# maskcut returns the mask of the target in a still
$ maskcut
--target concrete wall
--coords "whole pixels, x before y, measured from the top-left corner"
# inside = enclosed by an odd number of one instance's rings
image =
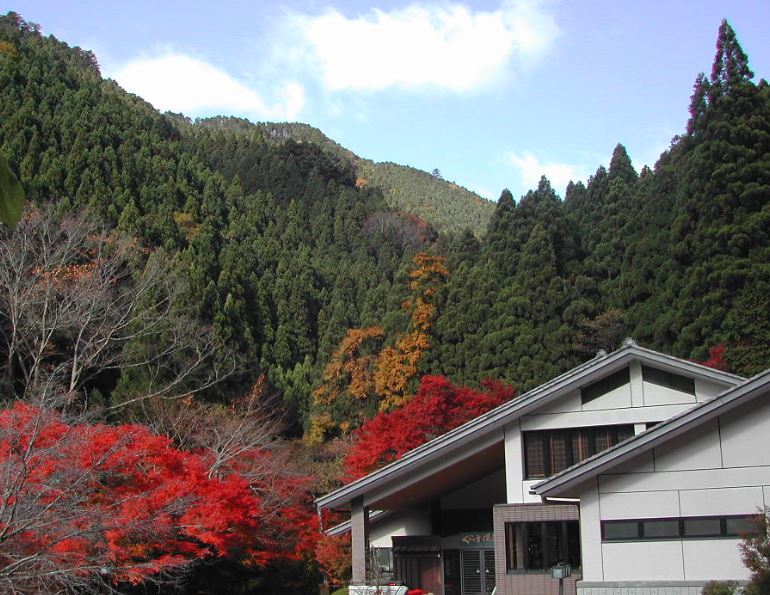
[[[581,526],[585,588],[578,585],[581,595],[603,595],[607,593],[619,593],[617,584],[638,581],[662,581],[659,590],[643,591],[651,593],[668,593],[664,589],[674,586],[685,590],[710,580],[748,580],[750,572],[741,563],[737,538],[680,539],[655,541],[600,542],[600,520],[756,514],[759,508],[770,505],[770,449],[766,438],[770,435],[770,398],[757,398],[750,403],[696,428],[609,474],[600,476],[595,483],[581,488]]]
[[[431,517],[430,510],[419,510],[397,511],[388,514],[385,518],[371,522],[369,530],[369,539],[371,547],[392,547],[392,536],[421,535],[431,535]]]

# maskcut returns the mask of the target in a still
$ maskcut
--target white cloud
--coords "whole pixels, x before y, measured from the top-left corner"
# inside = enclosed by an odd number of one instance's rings
[[[389,11],[374,9],[366,14],[350,18],[331,7],[318,16],[292,14],[287,17],[290,37],[300,45],[286,48],[285,56],[310,64],[328,90],[376,91],[391,87],[410,88],[439,88],[457,92],[467,91],[489,83],[504,72],[514,59],[524,62],[534,59],[548,49],[560,32],[553,18],[542,9],[540,0],[508,0],[494,11],[475,11],[459,3],[413,3],[404,8]]]
[[[524,186],[528,189],[535,189],[543,175],[547,177],[554,189],[563,196],[564,190],[569,182],[588,178],[584,167],[572,164],[555,162],[541,163],[536,156],[529,152],[519,153],[509,153],[507,160],[519,170]]]
[[[229,74],[202,60],[173,50],[161,50],[154,55],[134,59],[117,68],[111,75],[127,90],[140,96],[162,111],[168,110],[193,115],[202,115],[218,113],[251,115],[260,118],[294,120],[304,107],[304,88],[296,82],[284,83],[273,102],[269,103],[258,93]]]

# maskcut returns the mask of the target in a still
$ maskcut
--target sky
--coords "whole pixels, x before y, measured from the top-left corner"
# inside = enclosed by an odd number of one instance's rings
[[[770,79],[769,0],[478,0],[474,1],[230,0],[207,1],[22,0],[9,8],[66,43],[94,51],[103,74],[164,111],[181,112],[193,118],[221,114],[245,117],[253,121],[297,121],[310,124],[361,157],[413,166],[428,171],[439,170],[443,177],[495,201],[505,187],[517,198],[535,186],[544,173],[561,196],[569,179],[585,181],[601,165],[607,166],[615,144],[624,144],[636,168],[653,164],[674,136],[684,131],[692,85],[698,73],[710,71],[719,23],[726,17],[733,27],[757,77]]]

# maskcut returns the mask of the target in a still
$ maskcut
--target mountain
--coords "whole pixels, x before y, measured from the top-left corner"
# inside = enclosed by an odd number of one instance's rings
[[[223,353],[232,353],[243,372],[208,396],[214,399],[237,392],[263,372],[282,394],[290,424],[301,427],[310,388],[317,377],[317,362],[324,363],[348,327],[370,323],[400,309],[402,275],[415,251],[430,247],[433,240],[419,224],[390,210],[377,188],[357,187],[353,164],[314,144],[287,140],[278,144],[257,127],[245,125],[237,131],[209,125],[192,125],[181,116],[160,114],[144,101],[101,77],[95,55],[40,34],[39,29],[12,12],[0,19],[0,148],[24,185],[29,202],[107,225],[136,238],[146,251],[164,250],[173,263],[178,285],[185,290],[178,307],[192,313],[212,330]],[[144,382],[124,372],[116,384]],[[98,387],[110,399],[114,385]]]
[[[494,204],[474,193],[442,178],[439,172],[428,173],[411,167],[389,162],[379,163],[360,157],[327,137],[319,130],[308,125],[299,123],[264,123],[252,124],[246,119],[230,117],[215,117],[195,120],[195,125],[220,130],[243,132],[256,128],[265,138],[278,143],[293,140],[297,142],[314,144],[352,165],[356,173],[358,186],[370,186],[381,190],[389,207],[395,210],[417,216],[441,232],[460,233],[469,228],[478,238],[484,234],[494,210]]]
[[[488,376],[511,382],[521,389],[534,386],[632,335],[641,344],[702,361],[713,347],[723,345],[725,361],[738,373],[749,374],[770,365],[770,91],[766,82],[753,83],[747,60],[727,22],[722,25],[712,74],[696,79],[688,127],[661,156],[654,169],[635,170],[622,144],[617,146],[607,168],[601,166],[586,184],[571,184],[562,200],[546,180],[517,200],[506,190],[493,206],[431,174],[405,167],[366,161],[304,124],[253,124],[243,119],[223,117],[192,121],[178,114],[163,114],[100,75],[95,55],[41,34],[13,12],[0,19],[0,146],[34,202],[99,220],[137,238],[144,249],[168,252],[185,295],[182,304],[213,330],[223,351],[237,353],[244,376],[219,386],[208,398],[221,399],[264,373],[280,396],[295,433],[308,423],[311,394],[348,330],[381,327],[382,348],[398,346],[410,321],[402,305],[409,302],[413,257],[422,251],[445,257],[449,276],[430,291],[432,325],[423,330],[416,374],[441,373],[455,381],[476,384]],[[354,401],[334,409],[339,417],[363,404]]]

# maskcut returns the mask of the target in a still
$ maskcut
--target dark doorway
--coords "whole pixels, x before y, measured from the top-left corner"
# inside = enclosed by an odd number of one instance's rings
[[[430,536],[418,537],[393,537],[393,545],[395,578],[405,584],[410,588],[418,588],[438,595],[443,592],[442,586],[441,557],[440,538]]]
[[[461,582],[462,578],[461,571],[460,550],[454,549],[448,549],[443,551],[444,563],[444,595],[461,595]]]
[[[488,549],[467,549],[461,551],[462,567],[462,588],[461,595],[487,595],[493,592],[495,585],[495,569],[494,550]]]

